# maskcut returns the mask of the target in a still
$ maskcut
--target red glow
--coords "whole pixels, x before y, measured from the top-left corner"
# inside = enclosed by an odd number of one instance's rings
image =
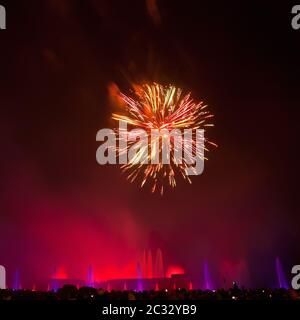
[[[223,260],[220,265],[220,273],[222,278],[227,280],[226,286],[230,287],[234,281],[238,283],[239,285],[243,285],[247,286],[249,282],[249,274],[247,265],[245,260],[244,259],[240,259],[240,260],[231,261],[227,260]]]
[[[185,270],[182,267],[178,266],[171,266],[167,269],[166,276],[167,278],[171,278],[173,276],[171,275],[185,274]]]
[[[43,216],[36,214],[34,221],[27,221],[23,229],[26,230],[26,234],[30,236],[31,242],[36,244],[36,249],[29,252],[27,257],[28,261],[33,261],[37,262],[29,269],[38,278],[47,280],[50,277],[54,279],[86,279],[88,266],[93,265],[94,282],[106,281],[110,279],[131,278],[136,278],[136,266],[138,258],[138,251],[137,244],[141,241],[143,232],[129,211],[122,209],[118,209],[112,219],[109,215],[106,219],[99,220],[97,214],[86,216],[82,215],[75,209],[71,210],[60,205],[38,203],[36,208],[32,208],[32,212],[43,212]],[[119,229],[114,222],[117,219],[123,227]]]
[[[64,267],[61,267],[57,268],[52,277],[54,279],[68,279],[68,276],[66,271]]]

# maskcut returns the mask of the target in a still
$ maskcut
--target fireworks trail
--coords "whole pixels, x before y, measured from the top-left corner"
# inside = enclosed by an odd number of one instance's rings
[[[120,92],[119,95],[124,105],[124,109],[122,113],[113,113],[112,118],[118,121],[122,121],[127,124],[130,129],[144,129],[147,133],[156,130],[160,131],[164,129],[171,131],[174,129],[190,129],[194,130],[214,126],[209,121],[213,116],[207,109],[203,102],[195,103],[191,97],[191,93],[184,95],[181,89],[172,85],[166,86],[155,83],[151,84],[135,85],[132,98]],[[187,137],[183,135],[182,140],[183,146],[188,146],[187,156],[179,164],[174,155],[179,147],[175,143],[172,136],[170,141],[169,164],[162,163],[161,158],[164,135],[155,138],[148,142],[147,146],[137,148],[134,157],[127,163],[121,166],[123,172],[127,173],[127,179],[131,182],[139,180],[142,188],[148,182],[151,186],[152,192],[159,191],[162,195],[166,184],[175,188],[177,176],[181,176],[191,184],[191,180],[185,169],[191,168],[189,160],[194,155],[201,158],[202,160],[207,159],[202,155],[196,154],[196,144],[195,139],[191,136]],[[118,142],[117,151],[120,156],[128,153],[129,149],[133,146],[135,142],[129,140],[128,144],[122,144],[128,137],[128,130],[118,132],[116,128],[118,136]],[[203,137],[204,150],[208,151],[206,144],[217,145]],[[155,157],[160,161],[153,163]],[[143,158],[145,162],[141,161]]]

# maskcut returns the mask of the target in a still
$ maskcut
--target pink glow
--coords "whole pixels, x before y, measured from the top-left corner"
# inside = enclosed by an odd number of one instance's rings
[[[53,273],[52,278],[55,279],[68,279],[68,276],[66,271],[64,267],[60,266],[61,267],[57,268],[55,272]]]
[[[171,266],[169,267],[168,267],[166,275],[167,278],[171,278],[173,274],[174,275],[185,274],[185,270],[182,267],[178,266]]]

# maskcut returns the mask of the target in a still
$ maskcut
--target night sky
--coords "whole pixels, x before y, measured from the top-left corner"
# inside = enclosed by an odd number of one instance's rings
[[[200,283],[203,261],[208,260],[216,285],[225,277],[239,279],[247,285],[274,285],[275,257],[280,257],[288,278],[291,266],[300,263],[299,162],[299,82],[300,32],[291,28],[291,6],[284,1],[235,2],[150,0],[146,1],[57,0],[31,1],[1,1],[7,12],[7,30],[0,30],[1,151],[0,220],[0,264],[6,265],[10,281],[15,268],[19,268],[24,286],[49,277],[54,267],[60,267],[71,278],[83,278],[89,264],[94,266],[97,278],[103,279],[134,276],[137,258],[144,249],[162,249],[166,265],[180,265]],[[95,139],[98,129],[113,126],[109,116],[114,110],[110,88],[116,85],[128,94],[131,84],[146,81],[173,84],[191,92],[195,100],[203,100],[215,115],[215,127],[208,131],[209,138],[220,146],[210,150],[203,174],[192,178],[192,186],[181,180],[174,190],[167,190],[163,196],[129,183],[117,166],[99,166],[95,157],[98,144]]]

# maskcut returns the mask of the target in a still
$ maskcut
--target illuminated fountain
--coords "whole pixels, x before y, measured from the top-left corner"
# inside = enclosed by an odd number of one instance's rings
[[[205,260],[203,265],[204,275],[204,289],[206,290],[210,290],[214,289],[212,287],[212,283],[210,275],[207,261]]]
[[[148,250],[147,259],[147,278],[153,278],[153,265],[152,254],[151,250]]]
[[[87,272],[87,280],[86,285],[90,287],[94,287],[95,284],[94,279],[94,274],[92,266],[89,266]]]
[[[143,253],[141,260],[141,264],[140,266],[143,279],[144,278],[148,277],[147,276],[147,261],[146,250],[144,250]]]
[[[19,268],[18,270],[17,268],[14,274],[13,283],[12,289],[13,288],[14,290],[18,290],[21,289],[20,276]]]
[[[57,279],[57,268],[55,267],[52,274],[50,282],[49,289],[55,292],[57,292],[59,288],[59,285]]]
[[[138,263],[137,266],[137,291],[143,291],[143,282],[142,271],[140,263]]]
[[[282,265],[280,260],[278,256],[276,259],[276,271],[278,284],[279,288],[289,289],[288,283],[286,279]]]
[[[157,249],[155,262],[154,277],[157,278],[162,278],[166,275],[164,273],[164,269],[162,253],[161,249]]]

